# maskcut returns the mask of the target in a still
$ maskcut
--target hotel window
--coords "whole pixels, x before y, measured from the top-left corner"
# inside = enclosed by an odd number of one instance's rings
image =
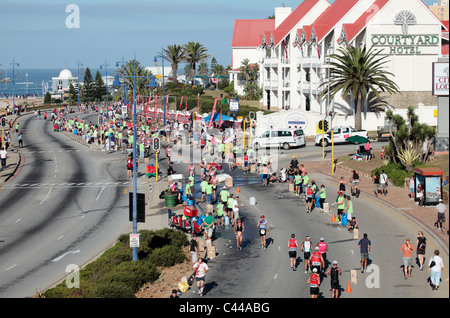
[[[309,96],[306,96],[305,102],[306,108],[305,106],[306,111],[310,111],[310,100]]]

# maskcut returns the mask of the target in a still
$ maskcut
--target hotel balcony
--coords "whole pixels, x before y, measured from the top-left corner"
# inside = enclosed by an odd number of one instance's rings
[[[302,68],[318,68],[322,67],[322,64],[320,60],[316,57],[305,57],[303,58],[298,58],[297,61],[300,65],[301,63]]]
[[[273,67],[277,67],[280,62],[281,61],[277,58],[265,58],[264,61],[264,65],[265,67],[269,67],[271,66]]]

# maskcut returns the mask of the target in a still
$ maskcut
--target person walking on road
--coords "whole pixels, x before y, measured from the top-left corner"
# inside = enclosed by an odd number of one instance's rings
[[[269,233],[268,223],[264,215],[261,215],[260,219],[258,222],[259,234],[260,234],[262,249],[265,250],[266,248],[266,234],[270,234]]]
[[[193,269],[196,270],[195,275],[196,277],[197,287],[200,291],[198,293],[200,297],[203,296],[205,279],[206,273],[208,272],[209,268],[207,264],[203,262],[203,258],[199,258],[197,262],[194,264]]]
[[[414,252],[414,246],[410,243],[410,239],[406,237],[406,242],[402,245],[401,250],[401,252],[403,252],[404,275],[404,279],[407,279],[407,277],[411,277],[412,256],[412,254],[413,250]]]
[[[366,269],[369,256],[371,249],[371,243],[366,232],[365,234],[364,232],[363,237],[359,242],[358,245],[360,249],[361,261],[361,273],[363,273]]]
[[[6,166],[7,153],[6,149],[2,147],[0,151],[1,170],[4,170]]]
[[[439,203],[436,206],[436,220],[437,228],[440,228],[442,232],[444,232],[445,226],[445,213],[446,207],[443,203],[442,199],[439,199]]]
[[[418,233],[417,242],[417,258],[420,268],[420,270],[423,270],[423,266],[425,253],[426,247],[426,238],[424,237],[423,232],[419,231]]]
[[[383,195],[384,194],[386,197],[387,193],[388,177],[385,173],[384,170],[381,170],[380,179],[380,187]]]
[[[244,224],[240,218],[238,218],[235,223],[233,229],[236,236],[236,240],[237,248],[242,251],[243,232],[244,234],[245,228]]]
[[[435,249],[433,257],[431,257],[428,265],[429,266],[430,278],[432,289],[433,290],[438,290],[439,288],[440,278],[441,274],[443,271],[444,267],[442,258],[439,255],[439,250]]]
[[[315,246],[319,248],[319,251],[322,257],[324,266],[325,267],[327,259],[327,256],[328,246],[323,237],[321,237],[320,240],[320,242]]]
[[[305,269],[305,274],[311,272],[310,259],[311,254],[312,250],[312,243],[309,236],[306,236],[306,240],[302,243],[300,250],[303,251],[304,255]]]
[[[376,172],[373,178],[372,177],[372,181],[374,185],[374,192],[377,197],[378,197],[378,193],[380,189],[380,177],[379,172]]]
[[[21,131],[18,136],[18,141],[20,149],[21,148],[23,148],[23,136]]]
[[[198,260],[198,243],[196,239],[196,236],[193,236],[190,242],[190,252],[192,260],[193,266]]]
[[[307,283],[310,284],[310,292],[311,298],[318,298],[319,292],[320,281],[320,277],[317,272],[317,268],[314,268],[313,270],[313,274],[309,277]]]
[[[342,273],[341,269],[337,266],[337,261],[333,261],[331,269],[330,267],[325,274],[331,278],[331,284],[332,298],[338,298],[339,294],[340,285],[339,282],[339,278],[342,274]]]
[[[291,234],[291,237],[288,243],[289,255],[290,259],[290,263],[291,271],[295,271],[296,269],[295,264],[296,266],[296,260],[298,244],[297,240],[295,238],[295,234]]]

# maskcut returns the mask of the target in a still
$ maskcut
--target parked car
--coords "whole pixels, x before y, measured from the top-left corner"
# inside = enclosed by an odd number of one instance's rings
[[[279,147],[287,150],[293,147],[298,147],[306,145],[304,133],[302,129],[276,129],[268,130],[263,133],[258,137],[254,139],[252,143],[254,149],[266,148],[271,147]]]
[[[354,136],[358,136],[358,135],[363,137],[368,138],[368,132],[365,130],[359,130],[359,131],[352,127],[348,126],[343,126],[339,127],[335,127],[329,130],[324,134],[319,134],[315,136],[315,145],[320,145],[321,147],[323,142],[326,148],[331,142],[331,131],[334,130],[334,144],[344,143],[348,142],[344,139]]]

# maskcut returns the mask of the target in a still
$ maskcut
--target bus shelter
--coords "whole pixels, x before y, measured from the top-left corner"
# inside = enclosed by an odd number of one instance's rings
[[[426,205],[437,205],[442,197],[442,179],[445,172],[441,169],[433,167],[423,167],[421,168],[414,168],[415,178],[415,201],[419,201],[419,204]]]

